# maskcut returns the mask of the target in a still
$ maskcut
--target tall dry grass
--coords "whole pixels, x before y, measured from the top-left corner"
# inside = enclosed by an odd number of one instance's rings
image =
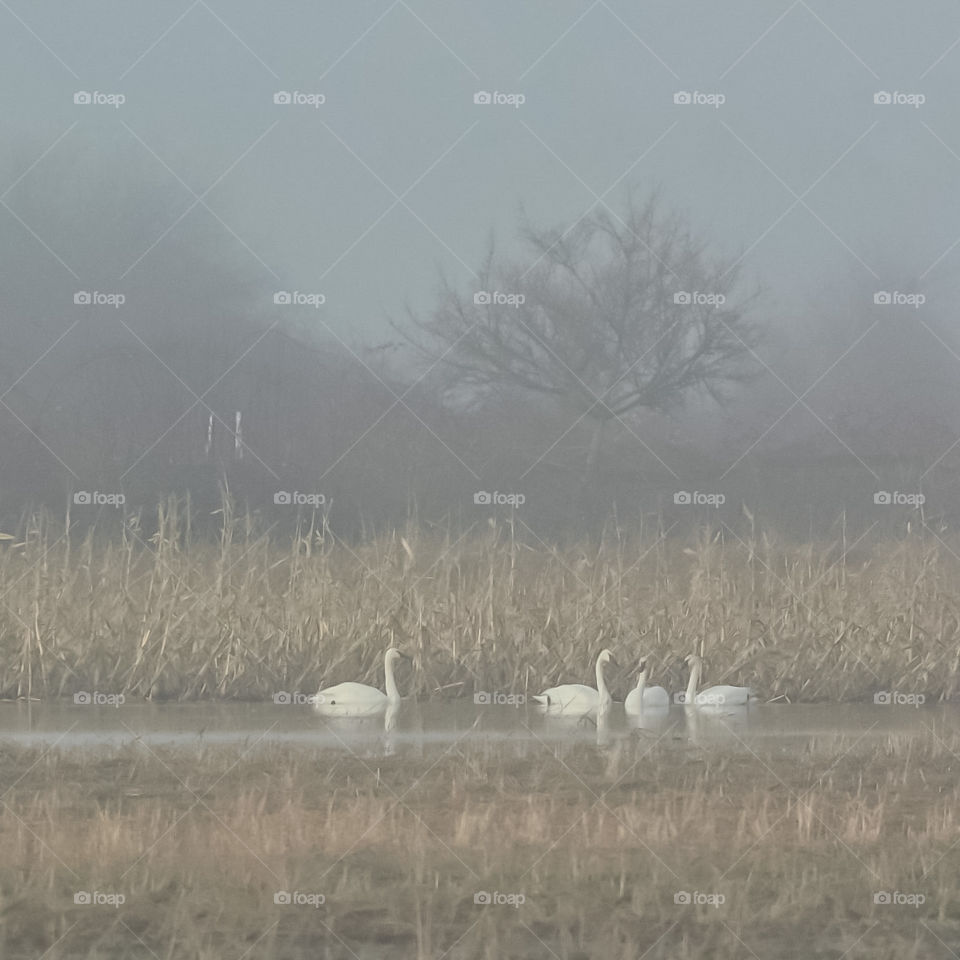
[[[280,690],[314,691],[321,683],[350,678],[380,683],[382,649],[396,643],[414,657],[414,669],[400,679],[407,693],[452,697],[480,689],[524,692],[567,678],[590,678],[597,649],[609,645],[627,668],[642,654],[653,655],[657,679],[679,689],[678,658],[701,646],[707,658],[706,682],[748,682],[765,697],[803,701],[860,699],[884,688],[946,699],[957,690],[960,545],[918,537],[845,547],[844,543],[788,544],[761,537],[741,539],[729,531],[686,541],[609,536],[601,543],[552,546],[514,535],[521,525],[484,526],[461,535],[413,528],[357,544],[342,542],[325,529],[306,527],[284,545],[259,530],[253,518],[232,516],[226,502],[222,536],[217,544],[192,537],[181,505],[171,501],[160,508],[154,532],[147,540],[134,520],[113,538],[92,530],[80,537],[45,516],[32,517],[14,539],[0,542],[0,697],[54,697],[82,690],[177,698],[265,698]],[[614,687],[622,697],[631,678],[621,674]]]

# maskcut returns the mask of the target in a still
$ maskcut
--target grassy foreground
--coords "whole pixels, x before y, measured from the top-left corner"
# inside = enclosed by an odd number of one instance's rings
[[[464,744],[426,756],[408,753],[374,759],[300,749],[157,751],[141,746],[95,756],[0,749],[0,955],[9,958],[229,957],[424,958],[647,958],[657,960],[758,957],[893,960],[947,956],[960,939],[960,904],[957,900],[960,738],[934,729],[921,738],[831,738],[791,754],[709,749],[682,736],[641,737],[609,747],[528,743],[513,752],[484,743]]]
[[[146,544],[132,521],[121,538],[75,537],[39,517],[14,539],[0,543],[0,697],[57,697],[84,690],[131,697],[268,699],[276,691],[314,691],[323,683],[349,678],[381,684],[383,648],[397,643],[414,657],[414,669],[401,677],[404,694],[457,697],[478,690],[526,693],[562,679],[590,679],[599,647],[610,646],[623,664],[613,689],[622,698],[640,653],[652,655],[655,680],[677,690],[682,679],[668,670],[702,641],[707,662],[705,682],[750,683],[765,697],[801,701],[869,699],[879,689],[946,699],[957,688],[960,549],[933,538],[858,544],[781,545],[762,539],[747,542],[729,531],[697,542],[611,538],[602,544],[557,548],[519,543],[508,526],[475,528],[459,539],[411,531],[352,545],[311,530],[284,548],[256,532],[252,520],[227,518],[221,543],[192,542],[175,504],[161,508],[157,531]]]

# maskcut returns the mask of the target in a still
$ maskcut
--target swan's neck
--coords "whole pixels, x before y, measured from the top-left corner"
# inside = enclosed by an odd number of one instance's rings
[[[396,683],[394,675],[394,661],[391,659],[385,661],[385,688],[388,701],[397,703],[400,699],[400,695]]]
[[[646,685],[646,669],[640,673],[636,687],[640,697],[642,698]]]
[[[611,697],[605,681],[602,661],[598,659],[596,666],[596,678],[598,694],[601,702],[609,701]]]
[[[693,704],[695,701],[697,689],[699,682],[701,667],[699,663],[695,663],[691,666],[689,679],[685,697],[685,704]]]

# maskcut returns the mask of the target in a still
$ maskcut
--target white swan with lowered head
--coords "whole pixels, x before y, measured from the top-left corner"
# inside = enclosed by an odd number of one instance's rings
[[[547,689],[539,695],[534,695],[533,699],[552,713],[583,714],[595,711],[606,714],[612,703],[612,698],[604,678],[604,666],[609,663],[616,665],[616,661],[609,649],[603,649],[596,660],[596,689],[582,684],[566,684]]]
[[[721,709],[731,707],[745,707],[757,699],[750,687],[723,685],[712,686],[702,691],[697,691],[702,669],[702,657],[691,655],[684,658],[690,669],[688,685],[684,697],[684,705],[697,707],[703,709]]]
[[[629,692],[624,702],[625,712],[629,715],[639,714],[645,709],[663,709],[669,707],[670,698],[666,689],[661,686],[647,687],[647,660],[645,657],[640,659],[638,681],[636,687]]]
[[[394,665],[405,656],[398,650],[392,647],[384,654],[385,693],[372,686],[351,681],[345,682],[320,690],[315,698],[313,706],[315,712],[325,716],[352,717],[364,717],[377,715],[384,712],[390,707],[396,709],[401,700],[394,676]]]

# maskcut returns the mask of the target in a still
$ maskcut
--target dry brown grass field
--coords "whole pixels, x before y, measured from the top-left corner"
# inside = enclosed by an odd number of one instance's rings
[[[405,753],[379,759],[282,749],[168,751],[137,746],[90,756],[28,750],[1,753],[4,787],[0,819],[0,951],[4,957],[217,957],[620,958],[946,958],[960,941],[960,906],[957,901],[960,738],[940,730],[925,738],[830,738],[796,755],[711,749],[677,736],[635,738],[610,748],[541,746],[517,754],[475,743],[419,757]],[[74,903],[78,891],[102,902]],[[274,902],[285,891],[293,903]]]

